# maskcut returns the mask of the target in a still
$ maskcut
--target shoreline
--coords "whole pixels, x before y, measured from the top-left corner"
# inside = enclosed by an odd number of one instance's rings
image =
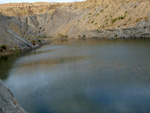
[[[0,52],[0,58],[3,57],[5,57],[19,52],[30,51],[37,49],[43,46],[43,45],[52,44],[56,44],[65,43],[79,41],[95,40],[110,40],[115,41],[120,40],[124,41],[131,40],[140,40],[138,41],[146,40],[150,40],[149,38],[126,38],[128,39],[124,38],[114,38],[116,39],[112,38],[114,39],[108,38],[69,38],[63,39],[59,38],[56,38],[52,39],[46,39],[46,42],[42,43],[41,44],[36,46],[33,48],[27,48],[20,50],[22,49],[18,50],[20,49],[14,50],[7,50],[3,52]]]
[[[51,40],[46,40],[45,42],[41,42],[41,44],[37,45],[33,48],[17,49],[15,50],[7,50],[3,52],[0,52],[0,59],[2,57],[6,57],[13,54],[20,52],[29,51],[34,50],[38,48],[39,48],[44,45],[52,43],[49,41]]]
[[[6,87],[1,79],[0,80],[0,100],[3,102],[0,102],[0,113],[7,113],[5,112],[9,113],[13,113],[11,112],[16,113],[28,113],[24,110],[25,109],[21,107],[11,91]]]

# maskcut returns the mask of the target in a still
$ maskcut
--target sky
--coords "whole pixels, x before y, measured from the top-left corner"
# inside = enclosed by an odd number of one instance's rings
[[[17,3],[28,2],[32,3],[30,2],[69,2],[80,1],[84,1],[82,0],[0,0],[0,4],[3,3]]]

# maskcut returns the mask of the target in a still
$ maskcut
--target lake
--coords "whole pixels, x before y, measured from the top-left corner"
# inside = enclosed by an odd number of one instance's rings
[[[88,40],[86,41],[79,41],[67,42],[51,44],[47,45],[32,51],[19,53],[6,57],[0,58],[0,78],[3,79],[4,83],[13,93],[15,97],[23,108],[29,113],[149,113],[150,111],[150,40]]]

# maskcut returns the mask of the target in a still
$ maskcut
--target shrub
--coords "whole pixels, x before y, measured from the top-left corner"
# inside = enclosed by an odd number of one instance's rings
[[[47,38],[47,36],[45,35],[41,36],[36,37],[38,38]]]
[[[144,29],[146,29],[146,26],[144,26]]]
[[[102,12],[103,12],[103,10],[99,11]]]
[[[36,41],[34,40],[32,40],[32,44],[35,45],[36,45]]]
[[[109,19],[106,19],[107,22]]]
[[[113,36],[118,37],[118,35],[116,34]]]
[[[39,43],[41,43],[41,40],[38,40]]]
[[[139,18],[134,21],[137,22],[138,22],[142,20],[142,18]]]
[[[93,21],[90,22],[93,23],[94,23],[94,19]]]
[[[112,24],[116,22],[117,20],[117,18],[116,18],[112,20]]]
[[[148,16],[143,19],[147,20],[148,18]]]
[[[116,22],[117,20],[121,20],[125,18],[127,16],[125,15],[123,16],[121,16],[112,20],[112,24]]]
[[[127,12],[129,11],[125,11],[125,14],[129,13]]]
[[[102,28],[106,27],[104,26],[104,25],[100,27]]]
[[[127,22],[129,22],[131,19],[132,18],[128,18]]]
[[[6,50],[7,50],[7,46],[6,45],[2,45],[1,48],[1,49]]]
[[[125,17],[123,15],[122,17],[118,17],[118,20],[124,19]]]
[[[66,35],[58,34],[60,38],[68,38],[68,36]]]
[[[83,34],[83,38],[87,37],[85,36],[87,35]]]
[[[108,8],[109,5],[108,5],[104,8]]]
[[[97,17],[99,14],[96,14]]]
[[[18,49],[18,46],[13,47],[16,49]]]

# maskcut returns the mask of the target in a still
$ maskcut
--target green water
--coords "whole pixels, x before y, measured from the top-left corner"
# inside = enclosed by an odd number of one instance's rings
[[[8,57],[4,57],[0,59],[0,76],[4,81],[5,85],[11,90],[21,105],[27,112],[32,113],[149,113],[150,111],[150,42],[149,40],[119,40],[115,41],[107,40],[92,40],[88,41],[80,41],[69,43],[52,44],[44,46],[36,50],[31,51],[27,53],[19,53]]]

